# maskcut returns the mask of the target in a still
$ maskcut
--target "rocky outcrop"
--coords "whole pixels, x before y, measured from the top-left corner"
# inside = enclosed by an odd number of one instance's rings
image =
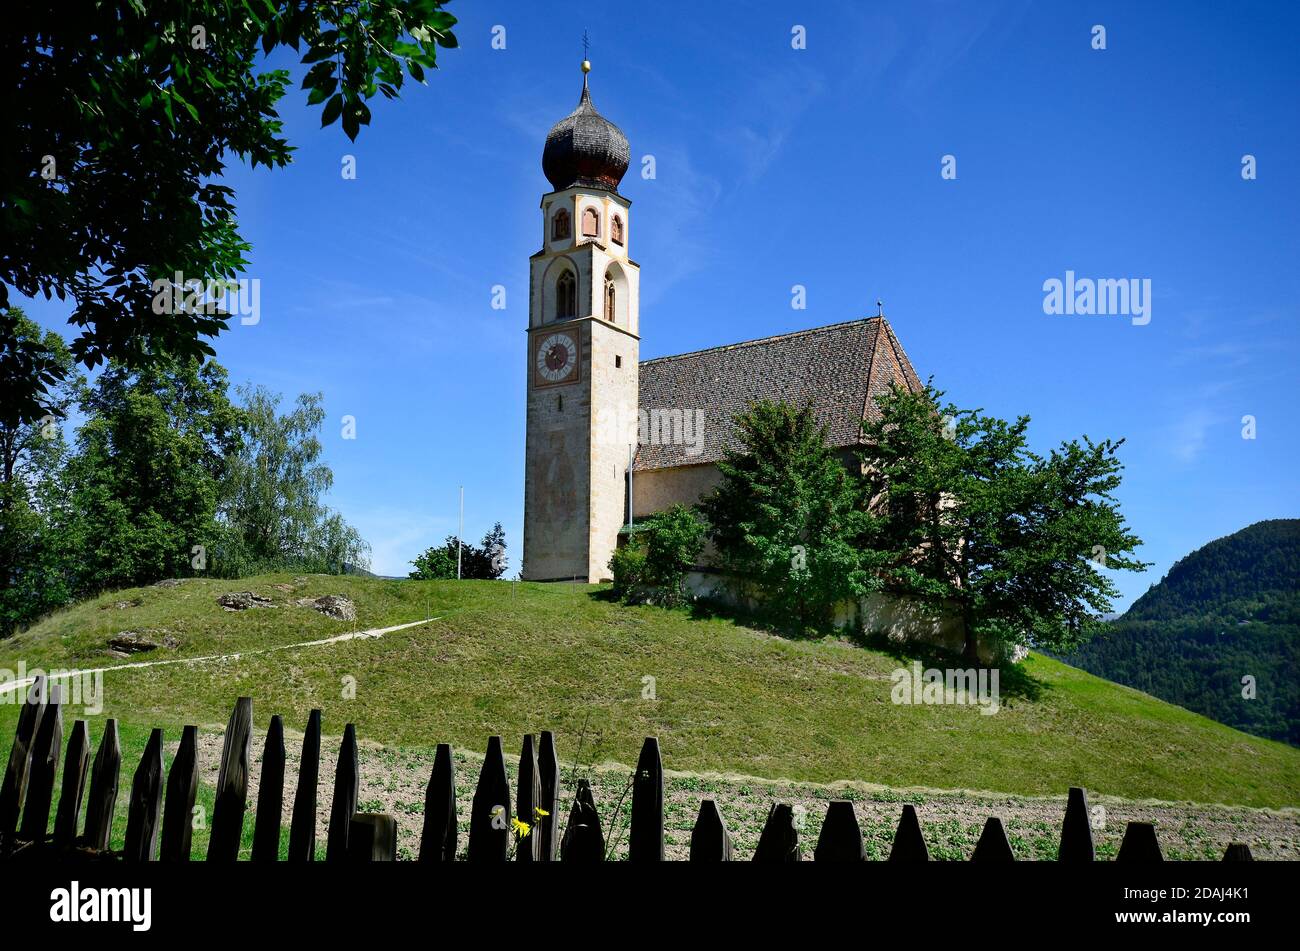
[[[226,611],[238,611],[258,607],[268,607],[273,606],[272,600],[249,591],[235,592],[222,594],[216,600]]]
[[[310,607],[328,616],[339,620],[352,621],[356,618],[355,604],[348,598],[338,595],[326,595],[314,599],[306,598],[301,599],[296,602],[299,606]]]

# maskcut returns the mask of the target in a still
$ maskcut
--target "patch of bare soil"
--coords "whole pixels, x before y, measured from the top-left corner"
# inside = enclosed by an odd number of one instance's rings
[[[826,785],[726,776],[665,772],[665,840],[668,859],[687,859],[691,832],[702,799],[716,800],[733,840],[737,861],[751,858],[771,804],[779,802],[793,805],[805,860],[810,858],[829,800],[852,800],[870,859],[887,858],[903,803],[915,805],[932,859],[968,860],[988,815],[1001,818],[1018,859],[1054,860],[1065,808],[1065,796],[1045,798],[895,789],[849,782]],[[1111,797],[1089,796],[1098,858],[1114,859],[1128,821],[1154,822],[1166,860],[1219,859],[1230,842],[1246,842],[1257,860],[1300,860],[1300,811],[1124,800]],[[391,748],[361,743],[359,812],[386,812],[398,819],[400,860],[418,857],[424,793],[434,758],[434,749]],[[626,858],[631,768],[614,764],[578,767],[563,763],[558,817],[562,833],[578,777],[590,780],[612,858]],[[480,753],[455,750],[459,848],[462,859],[467,845],[469,809],[482,760]],[[317,793],[317,850],[323,856],[340,737],[324,737]],[[286,843],[300,766],[301,734],[286,732],[286,778],[281,821]],[[221,733],[201,732],[199,744],[200,781],[215,788],[223,739]],[[251,830],[256,804],[264,733],[257,732],[253,740],[247,823]],[[507,758],[512,787],[518,763]]]

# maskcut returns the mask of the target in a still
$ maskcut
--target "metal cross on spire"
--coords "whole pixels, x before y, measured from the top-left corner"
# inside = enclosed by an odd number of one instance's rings
[[[584,28],[583,43],[583,59],[587,61],[588,57],[589,40],[587,31]]]

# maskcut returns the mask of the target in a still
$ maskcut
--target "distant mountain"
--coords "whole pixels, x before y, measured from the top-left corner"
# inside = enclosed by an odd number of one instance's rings
[[[1151,588],[1123,615],[1110,623],[1105,633],[1066,660],[1072,664],[1113,681],[1126,684],[1248,732],[1300,746],[1300,519],[1263,521],[1208,544],[1177,562],[1161,582]],[[1243,677],[1254,677],[1255,698],[1243,698]]]

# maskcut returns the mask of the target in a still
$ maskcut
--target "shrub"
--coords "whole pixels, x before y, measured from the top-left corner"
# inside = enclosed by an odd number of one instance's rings
[[[646,551],[641,539],[634,534],[624,545],[616,549],[609,564],[613,577],[613,593],[624,602],[630,602],[643,581],[646,564]]]
[[[681,603],[686,597],[685,576],[694,565],[705,544],[706,527],[693,509],[678,504],[653,516],[634,529],[626,544],[616,551],[610,562],[615,594],[624,600],[629,601],[643,596],[672,605]]]

